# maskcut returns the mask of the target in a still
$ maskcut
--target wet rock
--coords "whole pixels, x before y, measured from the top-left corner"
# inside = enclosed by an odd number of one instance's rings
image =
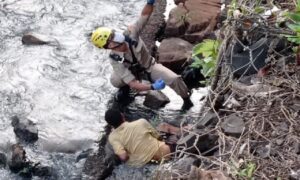
[[[143,105],[149,107],[149,108],[158,109],[164,106],[171,101],[169,99],[163,92],[159,91],[148,91],[148,92],[145,98]]]
[[[90,154],[92,153],[93,149],[89,149],[82,151],[76,158],[76,162],[78,162],[83,159],[87,158],[89,155]]]
[[[218,117],[216,113],[212,111],[209,111],[198,121],[197,126],[207,126],[211,124],[216,124],[218,121]]]
[[[26,159],[26,153],[22,146],[18,144],[14,144],[16,145],[12,145],[12,154],[10,162],[8,163],[10,170],[14,173],[18,173],[20,176],[25,177],[31,177],[32,175],[29,169],[30,165],[30,164]]]
[[[33,176],[36,176],[46,178],[48,177],[49,179],[51,176],[51,179],[55,179],[58,176],[54,171],[52,167],[44,166],[43,166],[39,164],[35,165],[32,168],[32,172]]]
[[[5,168],[7,163],[7,159],[5,154],[0,152],[0,168]]]
[[[30,120],[26,118],[19,119],[21,118],[14,116],[11,118],[12,122],[11,123],[14,128],[14,131],[17,137],[22,141],[29,142],[27,143],[32,143],[38,140],[38,130],[34,123]]]
[[[25,45],[37,45],[54,44],[56,41],[52,39],[50,39],[50,38],[43,35],[31,32],[29,33],[27,33],[23,35],[22,39],[22,43]]]
[[[245,126],[244,120],[236,115],[234,114],[233,114],[229,116],[221,123],[221,128],[222,128],[225,134],[232,136],[239,137],[243,133]]]
[[[89,180],[99,179],[101,180],[107,178],[112,172],[115,166],[119,164],[120,162],[113,152],[112,148],[110,146],[107,142],[107,135],[104,135],[101,139],[99,143],[99,147],[98,152],[89,155],[84,165],[82,176],[82,179]]]
[[[177,73],[178,73],[182,72],[184,63],[191,57],[193,45],[186,41],[179,38],[167,38],[169,39],[164,39],[161,43],[158,49],[158,62],[162,64]]]
[[[208,134],[205,134],[205,133],[204,130],[199,130],[197,129],[192,131],[194,132],[186,135],[183,135],[177,142],[178,148],[183,149],[187,152],[190,153],[194,154],[211,155],[218,149],[216,148],[215,148],[218,142],[217,141],[218,137],[214,135]],[[202,134],[204,134],[206,135],[202,135]]]
[[[25,150],[24,150],[23,146],[22,146],[18,144],[14,144],[11,149],[12,151],[12,155],[10,160],[8,164],[10,169],[13,173],[15,173],[24,178],[30,178],[33,176],[43,177],[47,178],[46,177],[54,179],[58,176],[57,175],[53,170],[51,167],[41,165],[40,163],[34,163],[27,159]]]
[[[186,40],[192,43],[201,41],[205,37],[211,34],[215,28],[218,21],[219,16],[221,7],[220,0],[201,1],[203,0],[188,0],[183,3],[178,4],[178,6],[170,11],[169,17],[166,26],[165,33],[167,37],[177,37],[181,36]]]

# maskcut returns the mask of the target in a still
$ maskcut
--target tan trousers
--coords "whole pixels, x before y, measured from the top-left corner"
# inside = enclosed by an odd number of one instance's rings
[[[170,86],[177,94],[183,98],[187,98],[189,96],[188,92],[189,92],[187,87],[180,75],[177,74],[172,71],[161,64],[155,63],[151,68],[150,74],[153,81],[154,81],[161,78],[162,79],[165,81],[166,85]],[[110,80],[112,85],[117,88],[119,88],[125,86],[126,84],[120,77],[115,74],[117,73],[113,73],[111,76]]]

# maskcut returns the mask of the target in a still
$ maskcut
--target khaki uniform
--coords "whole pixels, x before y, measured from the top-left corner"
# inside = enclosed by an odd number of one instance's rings
[[[158,140],[159,134],[147,120],[143,119],[141,119],[131,122],[125,122],[117,128],[113,130],[109,136],[109,142],[112,146],[115,154],[119,155],[124,153],[128,153],[129,157],[128,161],[126,163],[131,166],[139,167],[144,165],[152,159],[159,160],[166,154],[170,153],[170,150],[164,151],[165,147],[170,148],[163,142]]]
[[[160,64],[156,63],[154,58],[150,54],[143,41],[140,37],[141,32],[148,20],[150,16],[141,16],[135,24],[127,29],[124,33],[134,40],[138,42],[137,46],[132,46],[133,51],[135,56],[137,60],[146,70],[150,75],[152,80],[154,81],[160,78],[164,80],[166,84],[172,88],[175,92],[183,98],[187,98],[189,96],[187,87],[180,75],[178,75],[169,69]],[[110,61],[112,65],[114,71],[111,77],[111,82],[113,86],[119,88],[124,86],[136,78],[131,72],[128,68],[130,67],[130,63],[126,62],[121,63],[112,59]],[[126,53],[113,51],[110,53],[116,54],[132,62],[132,58],[130,50]]]

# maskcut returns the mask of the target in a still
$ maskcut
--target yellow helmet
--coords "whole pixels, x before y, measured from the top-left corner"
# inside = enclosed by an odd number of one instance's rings
[[[112,29],[105,27],[100,27],[98,28],[94,31],[93,32],[91,38],[91,42],[92,40],[93,44],[99,48],[104,48],[105,44],[106,45],[109,38],[112,32]]]

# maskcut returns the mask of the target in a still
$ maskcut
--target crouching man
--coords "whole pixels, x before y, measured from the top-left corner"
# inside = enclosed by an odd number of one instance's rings
[[[121,160],[131,166],[140,167],[146,164],[152,160],[159,161],[163,159],[163,158],[167,159],[171,158],[169,154],[175,150],[174,146],[165,144],[165,142],[161,141],[159,133],[156,130],[147,120],[141,119],[131,122],[126,121],[123,114],[119,111],[114,109],[108,109],[105,114],[105,119],[108,124],[114,128],[110,134],[108,139],[110,144],[111,144],[115,153]]]

